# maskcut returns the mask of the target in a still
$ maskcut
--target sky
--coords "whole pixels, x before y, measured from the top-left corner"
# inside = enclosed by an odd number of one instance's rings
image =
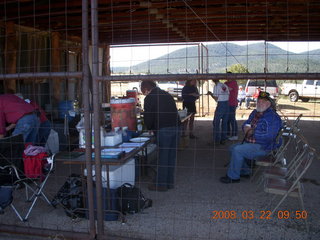
[[[126,67],[135,65],[140,63],[146,61],[168,54],[173,51],[186,47],[186,45],[176,44],[172,44],[170,45],[148,46],[143,45],[135,47],[112,47],[110,51],[111,57],[111,67],[119,67],[121,66]],[[287,51],[295,53],[299,53],[307,51],[311,51],[316,49],[320,49],[320,42],[268,42],[279,47]],[[228,43],[234,43],[239,45],[243,45],[257,43],[260,41],[238,41],[236,42],[230,42]],[[202,43],[205,45],[214,43],[207,43]],[[190,46],[195,46],[198,44],[187,45]]]

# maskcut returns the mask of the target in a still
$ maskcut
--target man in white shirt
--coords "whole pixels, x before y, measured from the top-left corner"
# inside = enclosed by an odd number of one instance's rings
[[[226,144],[225,143],[227,139],[227,123],[228,119],[229,99],[229,90],[227,86],[219,81],[220,80],[214,80],[212,81],[216,84],[215,85],[213,89],[213,93],[209,91],[208,93],[217,103],[216,109],[214,114],[213,125],[213,140],[215,145],[224,144]]]

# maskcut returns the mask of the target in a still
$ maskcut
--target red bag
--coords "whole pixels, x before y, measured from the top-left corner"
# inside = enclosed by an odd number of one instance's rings
[[[46,163],[47,165],[47,159],[46,159],[48,156],[46,152],[38,153],[38,154],[34,156],[29,156],[24,153],[23,152],[24,168],[24,172],[26,177],[31,178],[37,178],[43,176],[43,168]]]

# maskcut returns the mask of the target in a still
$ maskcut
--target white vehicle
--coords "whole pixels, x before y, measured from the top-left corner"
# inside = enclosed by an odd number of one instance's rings
[[[260,87],[262,91],[265,91],[269,93],[272,98],[277,98],[279,94],[279,88],[275,80],[265,80],[267,81],[261,80],[248,80],[245,87],[245,92],[247,97],[252,97],[255,93],[256,92],[258,87]]]
[[[301,84],[295,83],[284,83],[281,87],[281,94],[288,96],[291,102],[295,102],[299,100],[300,98],[303,102],[307,102],[311,99],[316,99],[320,98],[320,80],[304,80]]]
[[[178,100],[182,99],[182,89],[184,86],[184,82],[174,81],[168,81],[162,82],[160,81],[156,84],[158,84],[159,88],[166,91],[172,95],[172,96],[177,98]]]

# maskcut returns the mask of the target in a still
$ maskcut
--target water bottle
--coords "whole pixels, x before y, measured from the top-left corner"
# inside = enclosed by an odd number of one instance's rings
[[[122,141],[125,142],[129,141],[128,134],[128,127],[126,126],[124,127],[122,127]]]

